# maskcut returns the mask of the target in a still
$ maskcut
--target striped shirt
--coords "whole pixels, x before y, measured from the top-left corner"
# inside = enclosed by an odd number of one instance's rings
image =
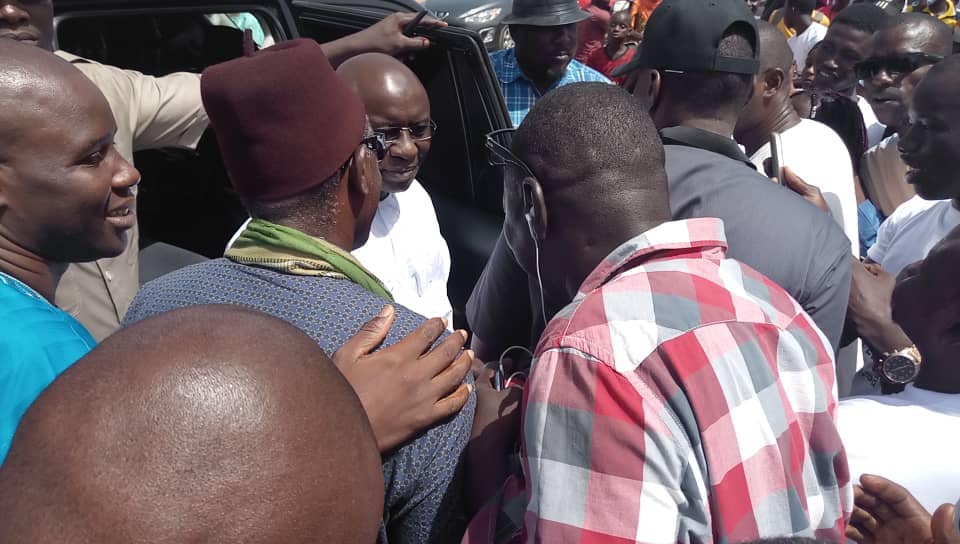
[[[852,505],[852,491],[845,454],[835,424],[837,401],[832,348],[810,318],[784,290],[754,270],[725,257],[726,243],[720,219],[698,219],[666,223],[626,242],[608,256],[583,283],[576,298],[549,323],[540,341],[524,395],[522,451],[527,509],[522,521],[524,542],[735,542],[782,535],[804,535],[841,542]]]
[[[534,104],[543,96],[529,79],[523,73],[517,61],[514,49],[496,51],[490,55],[493,68],[501,87],[502,92],[513,126],[518,127]],[[548,91],[576,82],[611,82],[604,75],[575,60],[571,60],[562,78],[557,81]]]

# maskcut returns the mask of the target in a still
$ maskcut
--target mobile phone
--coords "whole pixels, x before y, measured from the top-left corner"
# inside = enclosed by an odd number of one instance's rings
[[[413,36],[417,26],[418,26],[424,17],[429,14],[429,9],[423,9],[419,11],[414,19],[404,27],[402,32],[404,36],[410,37]]]
[[[955,505],[955,509],[953,518],[953,522],[954,528],[960,530],[960,501],[959,499]]]
[[[783,154],[783,146],[780,133],[773,132],[770,137],[771,157],[771,170],[770,175],[776,179],[778,183],[782,183],[783,162],[782,158]]]

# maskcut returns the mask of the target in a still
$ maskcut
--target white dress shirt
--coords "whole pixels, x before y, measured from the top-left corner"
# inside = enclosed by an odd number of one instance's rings
[[[960,495],[960,470],[957,470],[956,453],[960,447],[960,395],[940,393],[921,389],[909,384],[902,393],[884,396],[880,395],[847,398],[841,401],[837,413],[838,430],[845,447],[852,482],[859,483],[860,475],[865,473],[879,475],[903,485],[931,512],[944,503],[954,503]]]
[[[445,241],[441,234],[432,200],[416,179],[405,192],[391,194],[380,202],[367,242],[353,253],[360,263],[381,280],[398,303],[426,317],[441,317],[447,319],[448,327],[452,327],[452,307],[447,294],[447,286],[451,263],[449,251]]]

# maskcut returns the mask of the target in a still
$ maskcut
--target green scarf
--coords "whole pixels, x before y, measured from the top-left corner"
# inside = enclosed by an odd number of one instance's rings
[[[350,280],[393,303],[393,297],[379,279],[363,267],[353,256],[323,239],[312,237],[297,230],[254,218],[246,227],[234,243],[229,247],[224,256],[237,263],[270,269],[293,275],[331,277]]]

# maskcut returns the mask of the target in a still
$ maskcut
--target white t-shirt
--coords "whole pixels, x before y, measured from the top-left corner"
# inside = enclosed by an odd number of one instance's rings
[[[880,123],[868,101],[864,97],[857,95],[856,100],[863,119],[867,134],[867,149],[871,148],[877,145],[883,140],[883,136],[887,127]]]
[[[362,264],[382,281],[398,303],[425,317],[441,317],[447,319],[448,326],[452,328],[452,307],[447,294],[447,286],[451,263],[449,251],[440,231],[434,206],[428,194],[418,182],[414,181],[407,191],[392,194],[380,202],[366,244],[352,253]]]
[[[784,166],[788,166],[807,183],[819,187],[825,198],[835,221],[839,224],[850,241],[852,255],[859,256],[859,238],[857,204],[852,165],[844,143],[832,129],[816,121],[803,119],[799,124],[781,133],[782,153],[781,161]],[[837,379],[838,395],[842,397],[848,395],[852,386],[855,374],[865,364],[858,341],[841,349],[837,356]],[[763,171],[763,162],[771,156],[770,144],[766,144],[750,158],[759,170]]]
[[[819,187],[825,198],[835,221],[841,226],[850,241],[852,255],[859,255],[858,211],[851,160],[842,140],[832,129],[821,123],[803,118],[799,124],[781,133],[782,151],[781,161],[783,166],[788,166],[807,183]],[[771,156],[770,143],[763,145],[750,159],[762,173],[764,161]]]
[[[907,266],[926,257],[930,250],[954,228],[960,224],[960,211],[955,208],[950,200],[929,201],[915,196],[897,208],[895,212],[881,224],[875,245],[868,250],[868,256],[895,277]]]
[[[838,429],[846,451],[852,481],[858,484],[861,475],[865,473],[883,476],[904,486],[931,512],[944,503],[955,503],[960,496],[960,467],[957,460],[957,453],[960,449],[960,394],[947,394],[924,390],[908,385],[903,392],[895,395],[852,397],[840,401],[837,418]]]
[[[827,32],[827,27],[818,23],[814,22],[802,33],[794,36],[787,40],[788,45],[793,53],[795,63],[798,72],[800,72],[805,68],[808,55],[811,49],[818,43],[823,40]]]

